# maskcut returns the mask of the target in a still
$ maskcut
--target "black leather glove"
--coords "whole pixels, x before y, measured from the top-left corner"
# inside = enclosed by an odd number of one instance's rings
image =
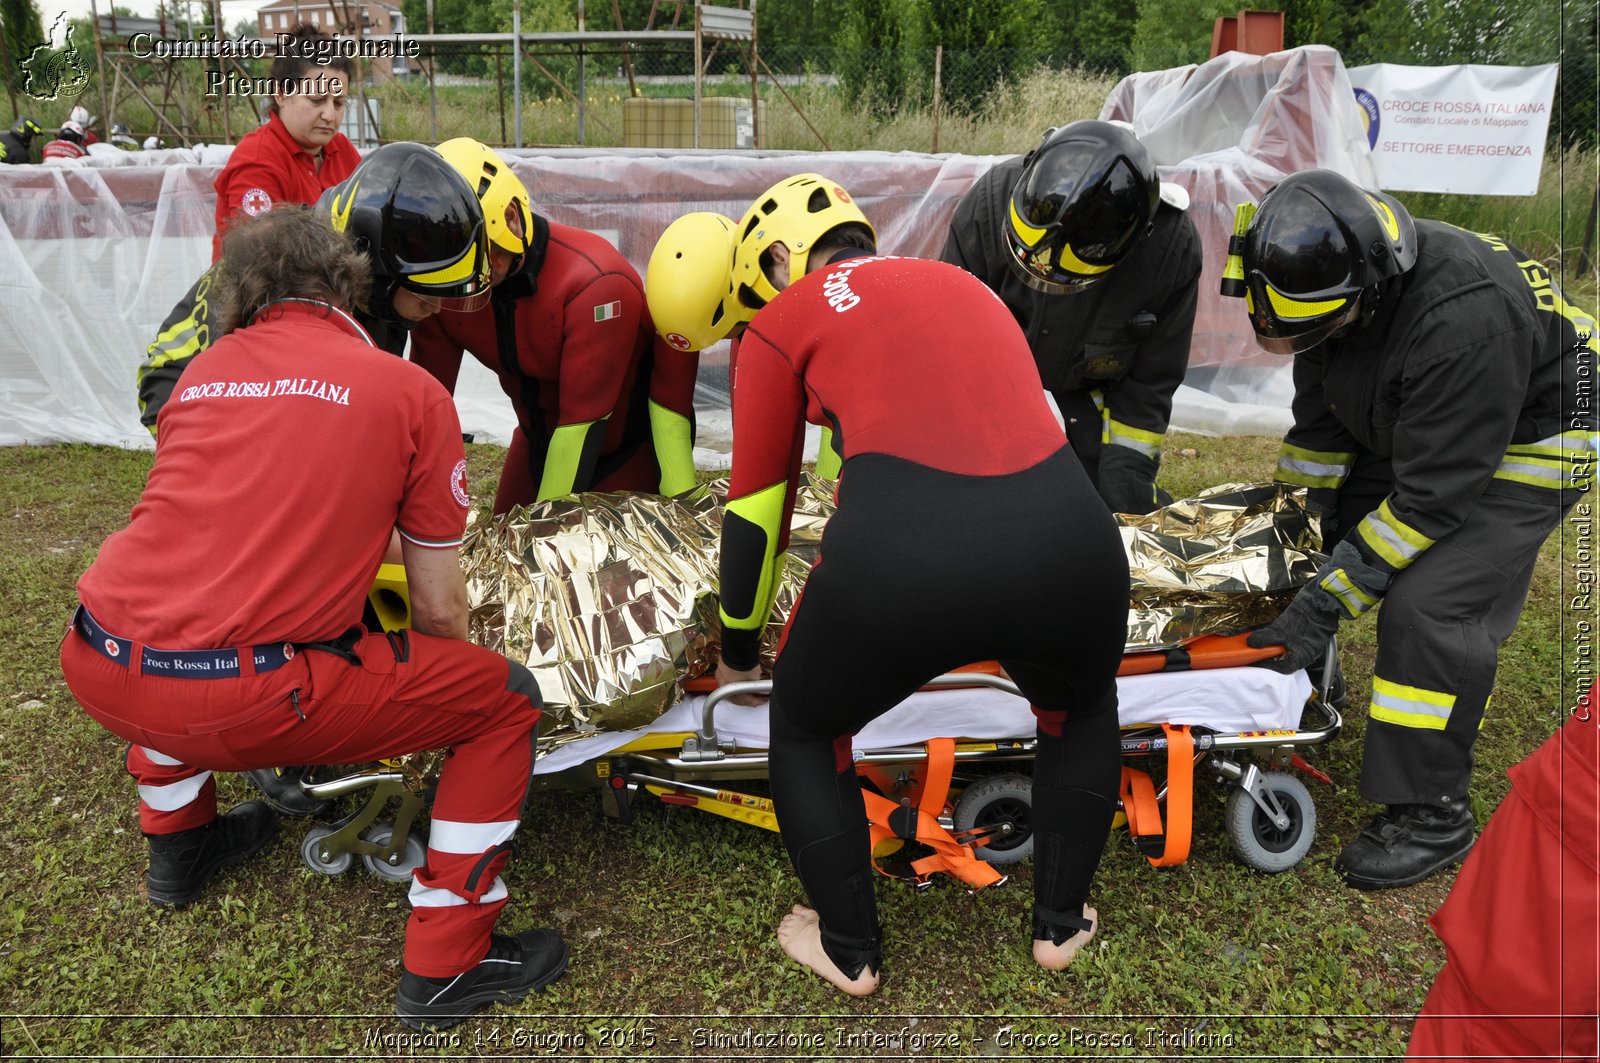
[[[1378,602],[1386,591],[1392,577],[1366,562],[1357,548],[1348,541],[1342,541],[1332,552],[1329,559],[1311,583],[1305,585],[1278,620],[1248,635],[1247,644],[1255,648],[1282,644],[1286,652],[1281,656],[1256,663],[1285,674],[1316,664],[1324,657],[1328,640],[1336,631],[1339,620],[1359,616]]]
[[[1280,656],[1257,662],[1258,666],[1288,675],[1308,667],[1321,660],[1325,654],[1328,641],[1337,629],[1341,613],[1337,600],[1315,581],[1304,586],[1276,621],[1251,633],[1246,640],[1250,647],[1284,646],[1285,650]]]
[[[1154,482],[1159,465],[1157,460],[1124,446],[1112,444],[1102,448],[1098,465],[1098,489],[1102,498],[1113,513],[1146,514],[1158,506],[1158,496]]]

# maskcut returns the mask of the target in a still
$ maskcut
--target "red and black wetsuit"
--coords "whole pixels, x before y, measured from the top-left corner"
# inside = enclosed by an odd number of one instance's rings
[[[771,705],[771,779],[782,835],[821,922],[827,951],[846,973],[879,963],[865,808],[851,761],[849,736],[936,675],[976,660],[1000,660],[1035,707],[1040,729],[1033,804],[1036,826],[1036,912],[1075,912],[1087,893],[1112,816],[1119,776],[1115,674],[1124,645],[1128,597],[1127,564],[1116,527],[1047,406],[1025,338],[1000,300],[968,273],[948,264],[911,259],[855,256],[813,271],[760,311],[741,342],[733,383],[734,460],[722,540],[721,583],[725,662],[737,668],[754,666],[785,539],[806,420],[830,427],[844,459],[836,513],[825,532],[820,556],[778,652]]]
[[[471,314],[438,314],[413,330],[410,357],[453,391],[464,349],[493,371],[516,410],[518,426],[507,452],[494,511],[581,491],[601,490],[676,493],[693,488],[693,394],[699,356],[674,350],[656,337],[638,274],[616,248],[600,236],[535,216],[533,241],[523,267],[495,288],[491,305]]]

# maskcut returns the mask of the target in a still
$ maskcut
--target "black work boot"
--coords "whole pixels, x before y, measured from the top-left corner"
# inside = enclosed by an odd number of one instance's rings
[[[412,1029],[445,1028],[458,1024],[490,1003],[517,1003],[529,993],[558,979],[566,969],[569,953],[559,934],[553,929],[533,929],[512,937],[493,933],[488,953],[476,966],[456,976],[426,977],[404,971],[398,991],[396,1013]]]
[[[1351,844],[1340,853],[1336,866],[1350,886],[1360,889],[1380,889],[1410,886],[1462,860],[1475,842],[1475,824],[1470,808],[1465,800],[1450,808],[1421,804],[1393,805],[1376,815]]]
[[[311,818],[322,813],[333,803],[329,800],[312,797],[301,788],[300,783],[310,769],[306,766],[287,766],[289,767],[260,769],[244,772],[245,776],[260,790],[267,805],[280,814],[292,818]]]
[[[241,804],[203,827],[162,835],[147,835],[150,851],[147,884],[149,899],[157,905],[180,907],[193,902],[221,868],[241,863],[264,846],[276,832],[278,822],[263,802],[252,801]]]

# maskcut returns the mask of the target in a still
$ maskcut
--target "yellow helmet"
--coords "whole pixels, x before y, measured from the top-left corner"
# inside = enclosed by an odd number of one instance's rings
[[[651,254],[645,277],[646,301],[657,332],[674,348],[687,351],[702,350],[725,338],[737,323],[748,321],[755,311],[740,305],[732,281],[735,224],[732,219],[714,212],[698,212],[682,215],[663,232]]]
[[[480,201],[490,242],[514,256],[525,253],[532,235],[531,198],[525,186],[512,169],[493,149],[469,137],[458,137],[440,144],[436,151],[466,179]]]
[[[856,223],[865,226],[876,240],[876,232],[845,190],[829,178],[813,173],[805,173],[778,182],[755,200],[738,224],[734,269],[735,289],[743,296],[764,305],[778,294],[761,268],[761,257],[774,243],[783,242],[790,251],[790,284],[806,274],[808,257],[822,236],[843,224]]]

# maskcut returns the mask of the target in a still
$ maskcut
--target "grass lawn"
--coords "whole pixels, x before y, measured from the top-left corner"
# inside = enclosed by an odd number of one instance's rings
[[[407,908],[402,889],[358,872],[333,880],[305,869],[298,848],[308,824],[284,820],[278,839],[250,865],[222,876],[201,902],[181,912],[158,911],[140,895],[146,856],[121,742],[78,710],[58,673],[56,648],[74,598],[73,585],[106,535],[123,525],[151,464],[148,453],[78,446],[0,449],[0,608],[11,623],[0,649],[0,772],[8,795],[0,834],[0,1038],[6,1058],[103,1056],[254,1059],[514,1056],[524,1058],[1053,1058],[1057,1056],[1391,1058],[1402,1055],[1411,1022],[1444,955],[1424,921],[1445,897],[1452,876],[1375,895],[1348,890],[1333,873],[1333,858],[1373,811],[1355,793],[1374,645],[1372,616],[1344,631],[1351,706],[1343,736],[1311,757],[1335,784],[1310,783],[1320,818],[1319,840],[1303,865],[1275,877],[1251,872],[1231,856],[1221,823],[1224,788],[1199,774],[1193,856],[1181,867],[1152,869],[1122,834],[1113,835],[1094,898],[1104,931],[1068,973],[1044,974],[1028,955],[1029,864],[1006,885],[971,895],[949,879],[922,893],[881,878],[887,980],[875,998],[851,1002],[783,958],[772,931],[800,894],[776,834],[646,799],[628,828],[607,823],[594,793],[535,791],[506,880],[512,894],[502,927],[559,926],[569,942],[572,963],[565,979],[513,1010],[497,1009],[446,1034],[416,1041],[391,1017]],[[1473,803],[1481,824],[1506,792],[1505,769],[1557,728],[1574,696],[1571,591],[1582,544],[1571,520],[1542,554],[1525,617],[1503,654],[1497,692],[1480,742]],[[1270,479],[1277,445],[1268,439],[1173,437],[1162,482],[1180,496],[1221,481]],[[502,451],[471,447],[472,483],[494,484]],[[218,777],[224,804],[251,796],[238,776]]]

